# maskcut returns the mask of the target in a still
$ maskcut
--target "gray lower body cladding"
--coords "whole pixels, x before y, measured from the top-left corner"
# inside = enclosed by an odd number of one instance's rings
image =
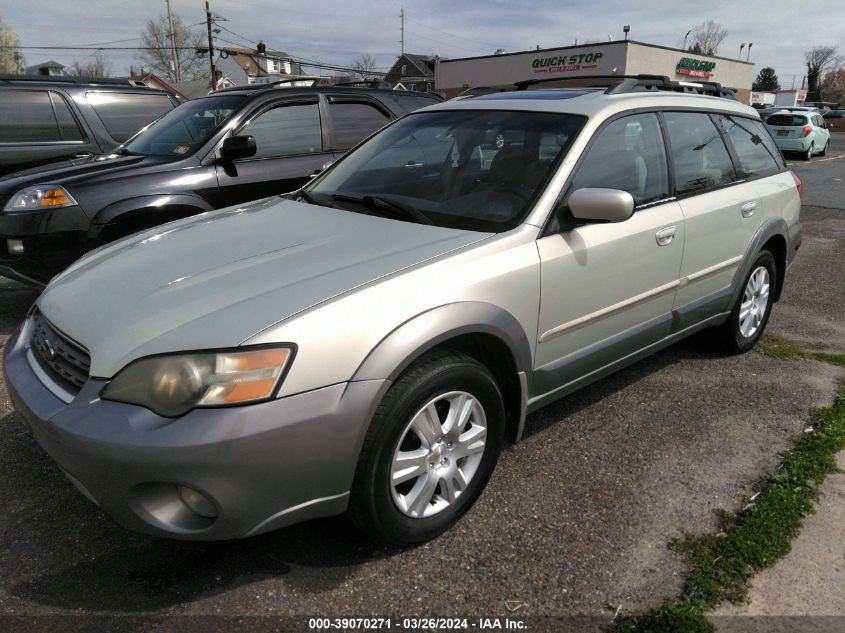
[[[40,382],[27,359],[25,342],[18,332],[7,342],[4,369],[12,400],[38,442],[76,486],[120,524],[133,530],[158,536],[210,540],[237,538],[261,533],[312,518],[342,513],[346,508],[360,448],[369,418],[389,383],[376,380],[348,382],[251,406],[210,409],[197,409],[178,419],[161,418],[145,408],[98,399],[105,381],[89,380],[69,405],[61,401]],[[200,492],[214,505],[216,517],[201,517],[186,508],[178,485]]]

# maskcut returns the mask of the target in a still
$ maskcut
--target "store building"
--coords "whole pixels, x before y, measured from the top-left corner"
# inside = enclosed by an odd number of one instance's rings
[[[590,77],[601,75],[626,75],[647,74],[664,75],[676,80],[691,81],[713,81],[735,90],[740,101],[749,104],[755,64],[730,58],[695,54],[688,51],[627,40],[457,59],[442,59],[438,61],[436,71],[436,88],[450,98],[469,88],[485,86],[508,86],[520,81],[536,79],[567,79],[559,85],[574,86],[596,84],[598,80],[590,81]]]

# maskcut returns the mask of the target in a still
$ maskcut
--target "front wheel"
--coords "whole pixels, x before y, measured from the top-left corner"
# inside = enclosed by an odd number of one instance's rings
[[[729,352],[738,354],[746,352],[753,348],[763,333],[771,312],[777,281],[777,272],[774,257],[769,251],[762,251],[756,259],[744,281],[743,290],[739,296],[728,319],[718,330],[718,335],[723,347]]]
[[[503,397],[496,381],[487,368],[468,356],[453,351],[436,351],[425,356],[402,375],[386,394],[373,419],[362,449],[350,499],[349,517],[365,532],[395,545],[408,545],[429,540],[445,532],[467,511],[483,490],[496,464],[504,433],[505,418]]]

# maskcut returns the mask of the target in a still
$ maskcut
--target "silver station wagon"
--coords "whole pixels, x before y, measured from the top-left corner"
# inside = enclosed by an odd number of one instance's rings
[[[77,487],[124,527],[150,534],[187,539],[226,539],[250,536],[312,518],[347,513],[360,528],[390,543],[407,544],[434,538],[449,528],[477,500],[494,469],[502,445],[520,439],[527,413],[706,327],[726,352],[743,353],[755,345],[783,288],[786,271],[801,243],[800,182],[789,170],[757,113],[716,84],[678,84],[666,78],[634,77],[601,88],[514,90],[435,105],[402,118],[372,136],[299,191],[166,224],[91,252],[50,282],[6,347],[4,366],[13,401],[38,441]]]

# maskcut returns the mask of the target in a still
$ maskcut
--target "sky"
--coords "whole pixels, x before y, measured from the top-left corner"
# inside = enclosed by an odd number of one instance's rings
[[[388,70],[400,52],[400,9],[405,8],[405,52],[453,58],[490,54],[500,48],[510,52],[570,45],[579,42],[623,39],[622,25],[630,24],[630,39],[663,46],[680,47],[688,30],[708,19],[718,21],[728,33],[717,54],[737,58],[741,43],[753,42],[750,61],[758,67],[774,66],[783,87],[799,86],[806,71],[803,60],[805,50],[817,45],[837,46],[845,54],[845,12],[833,10],[830,0],[808,0],[799,4],[784,0],[712,1],[701,3],[643,0],[627,3],[605,0],[544,1],[540,0],[326,0],[211,0],[211,11],[225,19],[218,46],[247,46],[262,39],[269,49],[285,51],[292,56],[347,66],[363,52],[372,55],[381,69]],[[85,45],[126,40],[108,46],[135,46],[146,21],[166,12],[165,0],[0,0],[0,14],[21,37],[21,46]],[[205,32],[205,0],[171,0],[172,11],[195,29]],[[22,50],[27,66],[52,59],[67,65],[95,52]],[[130,65],[139,63],[133,51],[103,51],[115,75],[127,75]]]

